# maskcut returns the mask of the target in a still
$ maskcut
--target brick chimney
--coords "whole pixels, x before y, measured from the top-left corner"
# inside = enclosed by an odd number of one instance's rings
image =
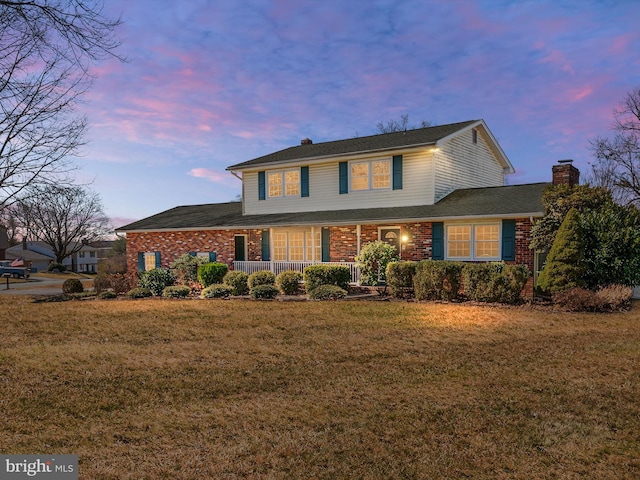
[[[305,138],[301,140],[301,145],[309,145],[313,144],[313,142],[312,140],[308,138]]]
[[[557,165],[553,165],[552,170],[552,181],[553,185],[566,184],[570,186],[574,186],[579,184],[579,179],[580,173],[578,169],[572,165],[573,161],[572,159],[567,159],[565,160],[559,160]]]

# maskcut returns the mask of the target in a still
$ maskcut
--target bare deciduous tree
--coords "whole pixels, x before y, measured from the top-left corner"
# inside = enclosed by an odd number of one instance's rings
[[[385,123],[380,121],[376,126],[377,133],[383,134],[384,133],[388,133],[411,130],[428,127],[432,126],[431,122],[424,120],[418,125],[409,125],[409,114],[404,114],[400,116],[400,120],[390,120]]]
[[[92,63],[108,56],[114,56],[118,43],[114,36],[114,30],[121,20],[111,20],[103,15],[101,0],[0,0],[0,117],[0,209],[15,202],[28,186],[61,181],[75,167],[68,157],[75,154],[83,143],[83,135],[86,129],[86,120],[74,110],[78,100],[87,90],[93,79],[88,70]]]
[[[61,187],[50,185],[38,187],[31,187],[26,197],[16,204],[16,211],[18,223],[22,225],[28,236],[42,241],[51,247],[56,257],[56,261],[60,263],[67,257],[80,250],[84,244],[103,239],[112,229],[107,218],[104,213],[99,195],[81,186]]]
[[[586,176],[586,181],[592,185],[608,188],[617,202],[623,204],[634,204],[640,207],[640,87],[632,91],[627,95],[620,108],[614,110],[614,122],[613,127],[614,135],[610,137],[598,137],[590,141],[591,149],[594,156],[594,161],[591,165],[591,169]]]

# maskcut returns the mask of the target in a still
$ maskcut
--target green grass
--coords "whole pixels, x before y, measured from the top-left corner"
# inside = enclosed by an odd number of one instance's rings
[[[637,478],[640,474],[640,317],[637,312],[603,315],[427,303],[375,302],[314,302],[300,303],[184,300],[98,301],[35,304],[26,298],[0,297],[0,425],[0,450],[4,453],[78,453],[82,479],[306,478]]]

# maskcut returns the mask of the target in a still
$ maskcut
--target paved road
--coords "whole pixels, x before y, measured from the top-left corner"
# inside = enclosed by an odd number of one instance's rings
[[[6,281],[0,277],[0,295],[56,295],[62,293],[62,283],[69,277],[55,278],[37,278],[32,276],[27,282],[21,283],[10,283],[8,291]],[[86,283],[82,282],[86,289],[90,286]]]

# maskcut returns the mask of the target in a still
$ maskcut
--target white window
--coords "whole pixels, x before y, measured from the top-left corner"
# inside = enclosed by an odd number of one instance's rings
[[[89,257],[94,258],[96,257],[96,252],[94,251],[90,251],[89,253]]]
[[[320,229],[316,229],[313,233],[309,230],[274,231],[272,234],[273,252],[273,261],[321,261],[321,234]]]
[[[155,252],[146,252],[144,255],[144,261],[145,271],[147,271],[152,270],[156,268],[156,257]]]
[[[269,197],[294,196],[300,196],[300,172],[299,168],[294,170],[290,170],[274,172],[270,172],[268,175],[268,193]]]
[[[85,258],[85,253],[87,252],[81,251],[79,253],[79,258]]]
[[[201,258],[206,260],[209,261],[211,257],[209,252],[197,252],[196,255],[197,258]]]
[[[378,189],[387,189],[391,187],[391,161],[387,159],[385,160],[376,160],[360,162],[352,162],[350,165],[350,172],[351,190],[354,191]]]
[[[500,260],[500,224],[476,224],[474,225],[447,225],[446,230],[446,255],[448,259],[461,260]]]

